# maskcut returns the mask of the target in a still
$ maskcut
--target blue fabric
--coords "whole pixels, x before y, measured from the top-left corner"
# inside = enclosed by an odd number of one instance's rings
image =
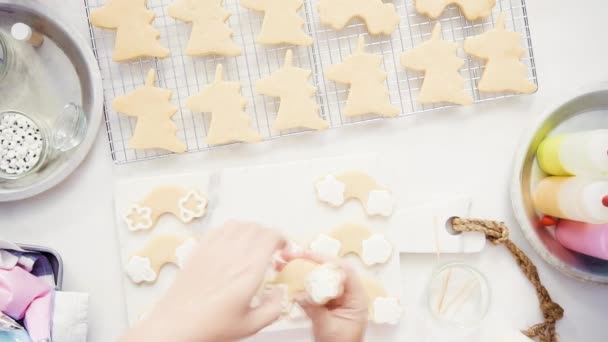
[[[18,330],[20,331],[16,331],[6,332],[0,331],[0,342],[31,342],[31,338],[30,340],[28,333],[23,330]]]

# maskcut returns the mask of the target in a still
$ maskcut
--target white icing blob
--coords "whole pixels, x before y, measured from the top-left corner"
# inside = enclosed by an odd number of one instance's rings
[[[380,324],[398,324],[400,320],[402,313],[402,309],[399,302],[396,298],[388,297],[379,297],[374,300],[374,313],[373,322]]]
[[[152,227],[152,220],[151,216],[152,212],[152,209],[148,207],[142,207],[136,204],[135,204],[130,207],[126,213],[123,218],[127,225],[129,230],[133,231],[142,230],[148,229]],[[138,219],[134,220],[129,217],[135,215]]]
[[[339,181],[332,175],[327,175],[321,180],[316,182],[315,186],[319,200],[330,204],[333,206],[341,206],[344,202],[345,184]]]
[[[195,218],[201,217],[205,214],[205,210],[207,205],[207,200],[201,196],[195,191],[189,191],[186,195],[179,200],[178,205],[180,212],[180,218],[186,222],[188,222]],[[198,204],[195,209],[191,210],[185,207],[185,206],[190,200],[194,199]]]
[[[183,268],[185,261],[189,258],[197,244],[197,241],[193,238],[187,238],[181,245],[176,248],[175,253],[177,264],[180,268]]]
[[[387,241],[385,237],[379,234],[374,234],[368,238],[362,241],[362,252],[361,259],[366,265],[370,265],[386,263],[390,257],[392,253],[392,248],[391,244]]]
[[[324,234],[321,234],[313,240],[310,244],[310,250],[315,254],[323,256],[333,257],[337,257],[341,248],[341,242],[338,240]]]
[[[305,287],[313,302],[320,305],[324,305],[329,301],[336,298],[342,294],[343,290],[344,274],[341,268],[335,264],[327,263],[314,268],[307,276],[306,279]]]
[[[385,190],[373,190],[369,192],[366,210],[369,215],[373,215],[390,216],[392,213],[394,205],[394,200],[390,192]]]
[[[150,259],[146,257],[136,256],[132,256],[129,261],[124,270],[134,283],[151,282],[155,280],[157,276],[155,272],[151,267]]]

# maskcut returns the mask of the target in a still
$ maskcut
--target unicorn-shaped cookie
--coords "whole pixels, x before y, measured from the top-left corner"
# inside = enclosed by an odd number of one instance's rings
[[[415,0],[416,11],[433,19],[438,19],[447,6],[453,4],[458,6],[467,20],[473,21],[479,19],[486,18],[490,16],[492,9],[496,5],[496,0]]]
[[[220,55],[225,56],[235,56],[241,54],[241,50],[232,40],[232,32],[226,23],[231,14],[223,6],[223,0],[177,0],[168,7],[168,13],[173,18],[187,22],[192,23],[192,30],[186,50],[186,54],[193,56]]]
[[[532,93],[537,90],[537,86],[528,80],[526,73],[527,68],[519,59],[524,55],[525,51],[521,46],[521,34],[505,30],[504,16],[502,13],[498,18],[497,22],[494,28],[478,36],[466,39],[464,43],[464,51],[471,55],[486,61],[485,69],[478,84],[479,91],[484,92],[501,92]]]
[[[293,66],[293,55],[291,50],[287,50],[283,67],[275,71],[268,77],[257,81],[255,87],[256,91],[261,94],[280,98],[280,104],[276,119],[273,126],[274,130],[279,131],[294,128],[306,128],[318,130],[328,128],[328,123],[320,117],[318,113],[319,107],[313,98],[316,92],[316,88],[307,83],[312,71]]]
[[[352,55],[347,57],[343,63],[339,64],[331,65],[326,69],[325,74],[327,79],[333,81],[350,85],[350,90],[344,111],[346,116],[356,116],[368,114],[376,114],[384,116],[396,116],[400,111],[394,106],[390,102],[385,82],[387,75],[381,67],[383,60],[383,56],[365,53],[365,42],[363,36],[359,36],[358,41],[357,49]]]
[[[129,148],[160,148],[174,152],[180,153],[185,151],[186,147],[184,143],[177,139],[176,134],[177,129],[171,118],[177,112],[177,107],[171,104],[170,99],[172,95],[172,91],[154,86],[156,70],[152,69],[148,73],[144,86],[140,87],[125,95],[116,97],[112,103],[112,107],[115,111],[129,116],[133,116],[137,118],[137,122],[134,130],[133,135],[129,141]]]
[[[343,29],[352,18],[358,17],[364,21],[370,34],[381,34],[390,35],[397,27],[400,21],[400,17],[397,13],[394,5],[389,3],[384,3],[380,0],[319,0],[318,8],[321,22],[337,30]]]
[[[142,57],[156,57],[163,58],[169,56],[169,50],[161,46],[158,41],[160,34],[151,24],[155,17],[154,12],[146,8],[146,0],[108,0],[103,6],[92,11],[90,15],[90,22],[95,26],[107,29],[116,29],[116,35],[115,45],[112,59],[117,62],[130,60]]]
[[[240,0],[243,7],[264,13],[264,17],[260,33],[257,38],[258,44],[273,45],[283,44],[304,45],[312,45],[313,39],[303,31],[304,20],[297,13],[303,4],[303,0]]]
[[[430,40],[423,43],[418,47],[406,52],[401,55],[401,63],[405,68],[424,72],[424,79],[417,101],[424,104],[446,102],[465,105],[473,102],[471,96],[464,91],[464,80],[458,70],[464,65],[464,61],[456,55],[457,47],[455,43],[448,42],[441,39],[441,24],[437,23],[432,32],[432,36]]]
[[[223,144],[237,141],[250,142],[255,142],[261,140],[260,136],[255,130],[251,128],[251,121],[248,115],[242,111],[246,107],[247,101],[240,95],[241,85],[239,82],[228,82],[223,80],[223,68],[222,64],[217,64],[215,78],[213,83],[199,94],[188,98],[185,105],[193,112],[211,112],[211,118],[207,138],[207,144]]]

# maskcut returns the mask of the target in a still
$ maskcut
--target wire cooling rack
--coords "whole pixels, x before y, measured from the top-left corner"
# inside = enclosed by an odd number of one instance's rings
[[[111,57],[116,32],[90,26],[92,45],[101,69],[105,94],[105,119],[113,159],[117,164],[154,158],[171,154],[165,151],[152,149],[138,150],[127,147],[135,125],[135,119],[117,113],[111,109],[111,101],[117,96],[125,94],[144,84],[146,72],[151,68],[157,69],[158,86],[174,91],[172,101],[179,109],[173,118],[178,128],[178,138],[187,144],[188,153],[216,147],[207,145],[205,140],[209,119],[209,115],[190,112],[185,106],[186,98],[196,94],[213,80],[217,63],[224,64],[225,79],[242,82],[242,94],[248,101],[247,113],[252,117],[254,126],[266,140],[306,131],[296,130],[276,132],[271,129],[279,104],[277,99],[256,94],[254,88],[255,81],[267,76],[282,65],[286,50],[290,48],[294,51],[294,65],[312,70],[311,83],[318,87],[317,100],[320,106],[320,113],[333,128],[379,118],[371,115],[353,118],[344,116],[342,112],[349,88],[324,79],[323,72],[328,65],[340,63],[353,52],[359,35],[365,35],[367,52],[382,55],[384,59],[383,66],[388,75],[387,81],[391,102],[401,110],[401,116],[442,108],[449,105],[420,105],[416,100],[423,78],[422,73],[403,70],[399,62],[400,54],[419,45],[430,38],[434,23],[441,22],[444,39],[457,42],[461,46],[465,38],[480,34],[491,28],[501,12],[505,14],[506,29],[522,33],[522,45],[526,51],[522,61],[527,67],[529,79],[536,84],[537,79],[526,10],[525,0],[498,0],[490,18],[482,21],[468,22],[456,6],[448,7],[437,21],[416,13],[413,0],[393,0],[401,19],[398,29],[390,36],[369,36],[364,24],[356,18],[342,31],[336,31],[320,23],[317,9],[317,0],[305,0],[300,14],[306,23],[304,29],[315,39],[311,47],[282,46],[268,47],[255,44],[255,39],[260,29],[263,15],[240,6],[239,0],[225,0],[224,6],[232,15],[228,22],[234,32],[233,39],[244,50],[240,57],[191,57],[184,54],[192,25],[168,17],[167,8],[173,0],[148,0],[148,8],[157,13],[153,25],[161,34],[160,43],[171,50],[171,55],[164,59],[147,58],[124,63],[112,62]],[[459,51],[465,62],[460,74],[465,78],[467,91],[479,102],[511,96],[507,94],[482,94],[477,89],[477,83],[484,69],[482,62]],[[84,0],[88,18],[90,11],[104,4],[107,0]]]

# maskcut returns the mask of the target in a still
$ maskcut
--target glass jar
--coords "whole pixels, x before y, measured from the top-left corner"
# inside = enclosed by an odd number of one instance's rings
[[[472,333],[478,330],[488,311],[490,302],[490,292],[488,282],[485,276],[472,266],[457,261],[439,266],[433,273],[427,287],[427,307],[431,325],[430,330],[434,334],[433,341],[466,341]]]
[[[30,165],[23,173],[8,173],[0,167],[0,180],[16,180],[36,172],[48,162],[59,156],[63,153],[71,150],[77,147],[83,141],[87,128],[87,122],[86,117],[79,106],[72,103],[65,106],[52,124],[48,124],[45,120],[40,119],[33,115],[29,115],[23,112],[12,110],[0,112],[0,126],[4,117],[10,115],[24,118],[32,122],[39,134],[41,138],[40,154],[35,156],[39,159],[35,165]],[[8,149],[2,140],[0,143],[0,164],[5,160],[5,156]]]
[[[43,166],[49,158],[50,147],[49,134],[49,130],[47,126],[44,122],[22,112],[10,110],[0,113],[0,126],[6,117],[23,118],[30,121],[33,125],[32,129],[35,129],[36,134],[40,136],[40,147],[31,152],[37,160],[35,160],[35,164],[27,164],[19,169],[25,170],[19,173],[9,172],[5,168],[1,167],[3,162],[8,158],[7,153],[13,153],[11,159],[16,161],[15,151],[19,149],[23,149],[27,152],[27,146],[21,143],[24,139],[17,142],[13,140],[5,139],[4,131],[12,131],[14,138],[15,129],[19,129],[16,123],[7,127],[2,127],[0,139],[0,155],[2,159],[0,162],[0,179],[9,180],[13,180],[21,178],[35,172]],[[24,158],[18,162],[26,163]],[[9,148],[9,143],[14,145]]]
[[[9,73],[9,71],[13,69],[14,61],[14,52],[5,33],[0,30],[0,83],[6,78]]]
[[[0,109],[5,109],[10,108],[15,104],[22,100],[26,90],[29,76],[24,66],[20,61],[19,54],[14,45],[13,38],[6,32],[0,29]]]

